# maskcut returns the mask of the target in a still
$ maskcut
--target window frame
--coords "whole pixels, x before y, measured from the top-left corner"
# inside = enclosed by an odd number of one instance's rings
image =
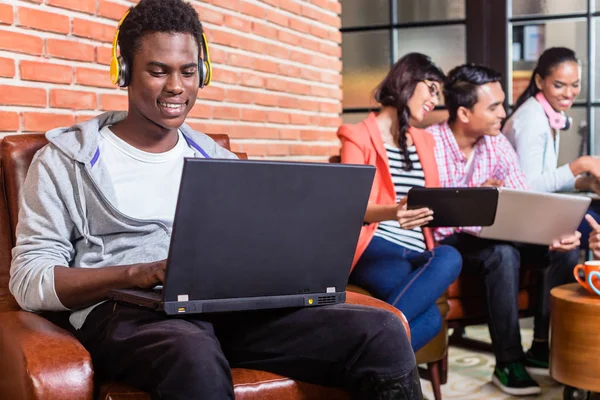
[[[340,30],[342,34],[342,41],[345,33],[381,31],[388,31],[390,47],[390,52],[389,67],[391,67],[398,58],[398,35],[395,34],[396,30],[411,28],[421,28],[445,26],[466,25],[468,18],[460,19],[433,20],[414,22],[398,22],[398,0],[389,0],[389,24],[383,24],[363,25],[355,27],[342,27]],[[378,110],[378,107],[344,107],[342,113],[347,114],[367,113]],[[468,27],[465,36],[465,47],[467,50],[467,61],[468,59]],[[466,13],[468,17],[468,11],[466,8],[468,0],[464,0],[465,4]],[[371,87],[369,90],[375,89]],[[443,106],[437,108],[443,108]]]

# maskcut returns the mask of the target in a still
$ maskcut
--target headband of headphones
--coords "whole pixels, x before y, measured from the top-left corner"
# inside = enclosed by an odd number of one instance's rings
[[[117,51],[119,34],[122,23],[129,14],[131,10],[128,10],[118,23],[112,47],[112,55],[110,65],[110,76],[112,83],[121,87],[128,87],[130,80],[130,70],[125,59],[121,56],[117,56]],[[212,67],[208,47],[208,40],[203,32],[201,36],[198,40],[198,43],[201,48],[199,51],[198,67],[199,79],[199,87],[202,88],[210,84],[212,80]],[[201,58],[204,53],[205,59]]]
[[[564,113],[554,110],[550,104],[541,91],[540,90],[535,97],[542,107],[547,117],[548,117],[549,123],[552,129],[565,130],[570,129],[573,120]]]

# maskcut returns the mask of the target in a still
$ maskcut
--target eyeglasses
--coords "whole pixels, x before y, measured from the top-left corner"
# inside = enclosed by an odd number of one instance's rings
[[[428,87],[429,91],[429,92],[432,97],[436,97],[439,98],[440,94],[440,92],[436,85],[432,83],[430,84],[426,81],[421,81]]]

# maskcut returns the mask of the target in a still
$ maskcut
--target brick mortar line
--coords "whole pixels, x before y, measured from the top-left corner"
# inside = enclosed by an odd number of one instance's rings
[[[117,87],[113,88],[83,85],[75,82],[65,83],[58,83],[41,80],[25,80],[20,77],[20,69],[15,65],[15,77],[0,77],[0,84],[7,84],[10,86],[19,86],[49,89],[63,89],[67,88],[76,90],[87,91],[93,91],[104,94],[116,94],[125,93],[125,91],[117,90]],[[296,99],[317,101],[329,104],[337,104],[338,100],[327,97],[321,97],[309,95],[305,95],[254,87],[215,81],[211,86],[217,87],[225,90],[232,89],[255,94],[264,94]],[[301,80],[295,81],[291,79],[283,79],[287,82],[306,84],[312,86],[317,86],[329,89],[336,89],[340,87],[334,84],[318,85],[323,82]],[[68,64],[45,62],[44,58],[36,60],[34,59],[25,59],[17,61],[33,61],[50,65],[71,66]],[[109,82],[108,70],[92,68],[89,68],[99,72],[107,72],[107,77],[106,82]],[[280,77],[282,76],[273,74],[270,76],[260,76],[263,77]],[[82,65],[77,68],[88,68],[87,66]],[[72,74],[75,78],[75,69]],[[93,66],[98,64],[89,64]]]
[[[207,119],[188,117],[185,122],[198,123],[202,123],[208,125],[213,125],[224,126],[234,128],[240,126],[258,128],[270,128],[288,130],[305,130],[309,129],[312,131],[324,133],[337,131],[338,127],[327,127],[311,124],[304,125],[292,124],[285,124],[268,122],[244,121],[231,120]],[[86,116],[91,117],[99,115],[97,111],[81,110],[83,112],[76,112],[76,116]],[[11,112],[25,112],[23,111],[8,111]]]
[[[112,2],[123,5],[130,6],[130,7],[134,5],[135,3],[130,2],[132,1],[124,0],[109,0]]]
[[[277,139],[251,138],[236,138],[235,142],[240,145],[247,144],[269,144],[296,145],[300,144],[315,145],[322,147],[326,147],[334,144],[338,144],[340,140],[333,140],[329,141],[317,140],[314,141],[310,140],[299,140]]]
[[[61,114],[86,113],[90,114],[107,112],[113,110],[103,110],[99,108],[91,109],[73,109],[47,106],[43,107],[12,105],[0,105],[0,111],[27,112],[50,112],[56,114]],[[240,105],[236,103],[233,108],[259,111],[274,112],[283,112],[292,115],[303,115],[313,117],[339,118],[340,114],[334,113],[310,112],[304,112],[303,110],[274,108],[268,109],[260,109],[253,107],[244,107],[246,108],[237,107]],[[197,117],[189,116],[189,120],[210,120],[217,124],[221,121],[228,121],[250,123],[251,121],[224,119],[214,119],[216,118],[205,119],[201,117]],[[287,127],[292,126],[306,126],[311,125],[283,124],[278,124]],[[50,93],[46,93],[47,97]],[[49,103],[48,96],[47,99]],[[264,123],[269,123],[265,121]]]
[[[42,81],[24,80],[15,78],[0,77],[0,84],[5,84],[8,86],[18,86],[30,88],[47,89],[55,89],[72,90],[89,92],[93,92],[99,94],[112,94],[126,96],[126,91],[115,88],[107,88],[83,85],[75,83],[64,84],[51,82]],[[261,94],[267,94],[276,96],[301,100],[308,100],[320,102],[327,104],[335,104],[339,102],[328,97],[321,97],[308,95],[292,94],[286,91],[271,91],[261,88],[254,88],[245,86],[230,84],[221,84],[215,87],[221,87],[226,90],[229,89],[242,90],[246,92]],[[208,99],[203,99],[200,91],[197,100],[218,102],[217,101]],[[228,103],[229,101],[224,100],[218,103]],[[234,103],[232,104],[250,104],[248,103]],[[333,87],[326,88],[340,88],[334,85]]]
[[[339,29],[324,23],[301,15],[295,14],[289,11],[266,3],[247,0],[247,2],[256,5],[258,5],[262,8],[270,10],[275,10],[288,17],[292,17],[303,22],[316,26],[321,27],[329,31],[334,32]],[[242,14],[241,12],[219,7],[212,4],[204,3],[200,1],[195,1],[195,4],[198,4],[210,10],[223,12],[223,14],[242,17],[253,22],[261,22],[274,27],[283,27],[275,23],[262,20],[260,18],[245,14]],[[337,14],[314,5],[307,3],[295,2],[298,4],[310,4],[317,10],[324,11],[329,16],[339,16]],[[199,15],[201,22],[202,20],[201,14]],[[293,32],[299,32],[290,28]],[[204,27],[204,22],[202,22]]]
[[[16,8],[24,8],[54,13],[72,18],[80,18],[92,22],[96,22],[111,26],[116,30],[117,21],[111,19],[97,14],[89,14],[84,12],[62,8],[45,4],[34,4],[26,2],[10,3],[0,0],[0,4],[4,4],[12,6],[15,19],[12,25],[6,26],[14,26],[19,22],[17,17]],[[205,4],[201,3],[203,6],[223,14],[235,16],[253,22],[260,22],[277,29],[306,38],[312,38],[318,41],[326,44],[335,43],[339,45],[336,41],[325,39],[276,24],[272,22],[266,22],[256,17],[209,4]],[[337,29],[326,24],[271,6],[265,3],[259,3],[267,9],[277,10],[287,16],[326,29],[331,32],[337,31]],[[246,33],[222,25],[218,25],[207,22],[203,23],[203,27],[226,28],[232,29],[235,32]],[[250,33],[251,37],[262,38],[261,36]]]
[[[297,62],[282,58],[274,57],[268,54],[260,55],[251,51],[216,43],[211,45],[209,44],[210,48],[214,48],[246,56],[250,56],[254,58],[261,59],[261,57],[271,61],[277,61],[282,64],[300,67],[303,68],[309,67],[310,70],[332,72],[340,74],[340,71],[318,67]],[[337,62],[341,59],[333,56],[325,55],[321,53],[312,51],[299,51],[300,53],[311,56],[316,55],[323,57],[333,62]],[[298,48],[294,46],[285,44],[288,50],[298,50]]]
[[[9,25],[0,24],[0,31],[4,31],[23,34],[25,35],[37,37],[41,39],[59,39],[64,40],[68,39],[75,40],[79,43],[110,48],[112,47],[111,43],[74,35],[72,32],[68,34],[64,34],[53,32],[38,30],[31,28],[14,25],[15,24]],[[279,41],[267,39],[261,36],[255,35],[250,35],[252,38],[264,43],[271,44],[277,44],[289,49],[294,49],[306,54],[313,55],[318,55],[329,58],[339,59],[336,57],[305,49],[285,43]],[[227,33],[234,34],[241,37],[247,37],[244,32],[235,30],[227,27],[221,27],[221,30]],[[332,44],[339,47],[339,43],[332,41],[328,41],[327,44]],[[308,35],[307,38],[315,38],[315,36]],[[224,44],[219,46],[227,47]],[[218,46],[220,44],[214,44],[214,46]]]
[[[332,11],[327,10],[320,7],[311,3],[305,2],[294,1],[296,4],[308,6],[310,8],[321,11],[325,14],[331,16],[337,16],[338,14]],[[296,15],[286,10],[283,10],[277,7],[275,7],[270,4],[266,3],[256,0],[244,0],[250,3],[263,6],[265,8],[280,10],[295,16]],[[308,18],[307,16],[303,18]],[[193,1],[199,1],[195,0]]]
[[[8,50],[0,50],[0,57],[13,59],[15,61],[33,61],[50,64],[54,64],[76,68],[83,67],[100,71],[109,71],[109,65],[100,64],[95,62],[90,62],[57,58],[12,52]],[[213,63],[213,67],[236,72],[241,71],[245,72],[250,71],[276,77],[287,80],[292,79],[297,79],[296,83],[312,83],[329,88],[337,88],[338,86],[333,84],[282,75],[274,73],[259,71],[253,68],[246,68],[220,63]],[[283,63],[278,61],[286,61],[282,59],[271,57],[271,59],[279,64],[283,64],[305,68],[306,65],[299,63]],[[330,72],[335,75],[342,75],[340,71],[315,67],[309,69],[319,72]],[[228,46],[214,45],[215,47],[229,50]],[[241,55],[247,55],[243,53],[238,53]]]
[[[48,113],[60,115],[73,115],[71,114],[84,115],[86,114],[91,115],[98,115],[102,113],[116,110],[103,110],[98,108],[94,109],[69,109],[54,107],[15,106],[11,105],[0,105],[0,111],[13,112],[29,112]],[[187,119],[194,122],[203,121],[214,121],[211,123],[217,125],[225,121],[233,121],[237,123],[241,123],[246,125],[250,125],[252,121],[219,119],[212,118],[206,119],[195,117],[188,117]],[[253,122],[257,124],[272,124],[268,127],[284,127],[292,129],[292,127],[319,126],[312,124],[303,125],[293,124],[281,124],[266,122]],[[308,115],[314,117],[339,118],[339,114],[293,114],[296,115]],[[322,127],[325,131],[327,127]],[[256,125],[257,127],[264,125]]]
[[[257,35],[251,32],[249,33],[237,30],[227,26],[222,25],[218,25],[210,23],[204,24],[204,26],[208,28],[214,28],[229,33],[234,34],[238,34],[239,36],[255,38],[268,43],[273,44],[281,44],[292,47],[296,47],[295,46],[273,39],[262,37],[264,36]],[[279,25],[275,25],[274,28],[285,31],[287,33],[294,34],[301,39],[313,39],[321,44],[332,45],[338,46],[341,44],[336,41],[325,39],[309,34],[296,31],[290,28],[286,28]],[[302,49],[308,51],[310,50],[304,49]]]
[[[195,104],[203,105],[220,106],[222,105],[229,106],[233,105],[237,108],[241,110],[275,111],[287,112],[291,114],[300,115],[308,115],[313,116],[317,115],[324,116],[340,116],[336,113],[315,111],[311,111],[293,108],[289,108],[274,106],[267,106],[254,104],[242,103],[230,103],[225,101],[221,102],[213,100],[198,98],[197,103]]]
[[[296,127],[308,126],[309,125],[318,127],[325,131],[331,130],[335,127],[329,127],[321,126],[313,124],[304,124],[280,123],[264,121],[265,122],[253,121],[242,121],[227,119],[229,120],[221,120],[209,118],[210,119],[205,118],[188,116],[187,119],[195,121],[202,121],[217,125],[236,126],[237,124],[242,123],[245,125],[249,125],[258,127],[263,126],[267,124],[272,127],[278,127],[283,128],[296,129]],[[340,117],[340,114],[333,114],[328,117],[333,117],[335,118]]]
[[[44,40],[47,39],[56,39],[65,40],[72,39],[70,40],[76,39],[78,43],[86,44],[93,46],[97,46],[100,44],[109,44],[105,42],[96,41],[92,39],[87,38],[74,35],[70,33],[65,35],[63,34],[52,32],[37,30],[31,28],[23,27],[12,25],[0,25],[0,31],[4,31],[23,34],[31,36],[37,37]],[[45,45],[44,48],[45,51]]]
[[[52,57],[48,57],[45,55],[39,56],[14,52],[9,50],[0,50],[0,55],[5,54],[9,58],[18,59],[17,55],[25,60],[25,56],[42,58],[46,60],[55,60],[59,63],[68,63],[69,61],[80,64],[103,66],[106,68],[109,66],[95,62],[89,62],[74,60],[68,60]],[[61,40],[70,39],[76,39],[78,43],[96,46],[91,40],[80,37],[56,34],[47,35],[50,32],[43,32],[48,36],[38,35],[33,35],[43,40],[48,39],[57,39]],[[215,63],[214,66],[225,66],[229,68],[252,71],[263,74],[267,74],[271,76],[276,76],[285,79],[300,79],[286,76],[259,71],[252,68],[247,68]],[[227,46],[214,43],[214,47],[241,55],[246,56],[256,54],[249,51],[237,49]],[[306,65],[301,63],[287,62],[284,58],[269,57],[273,61],[284,61],[282,64],[300,67],[306,67]],[[0,32],[5,31],[30,35],[32,31],[17,27],[17,29],[0,29]],[[321,72],[331,72],[336,75],[341,75],[341,71],[331,70],[310,66],[310,70]],[[323,85],[337,86],[334,84],[327,84],[320,82],[304,80],[302,82],[312,82]],[[323,55],[319,53],[305,53],[311,55]],[[46,53],[45,42],[43,48],[43,53]],[[336,61],[340,61],[337,57],[332,59]],[[37,33],[43,33],[38,31],[33,31]],[[0,27],[6,27],[1,24]],[[294,46],[288,46],[292,49]]]
[[[99,64],[95,62],[90,62],[75,60],[69,60],[57,58],[53,58],[44,56],[40,56],[22,53],[13,52],[8,50],[0,50],[0,57],[9,58],[13,59],[15,61],[34,61],[51,63],[58,64],[62,66],[81,67],[90,67],[94,66],[99,67],[104,67],[108,71],[109,65]]]
[[[116,30],[117,21],[97,14],[90,14],[80,11],[62,8],[45,4],[36,4],[27,2],[11,3],[7,3],[2,0],[0,0],[0,4],[7,4],[17,8],[24,8],[53,13],[74,18],[78,18],[88,20],[92,22],[101,22],[107,25],[113,25]],[[15,18],[15,23],[18,14],[13,11]],[[71,18],[69,22],[72,22]]]
[[[195,123],[205,123],[208,125],[224,125],[230,127],[235,127],[239,125],[250,126],[258,128],[271,128],[295,130],[305,130],[308,128],[316,132],[332,132],[337,131],[338,127],[327,127],[311,124],[304,125],[294,124],[286,124],[266,122],[239,121],[231,120],[225,120],[205,119],[189,117],[185,120]]]
[[[327,97],[321,97],[306,95],[292,94],[288,92],[282,92],[269,90],[261,88],[255,88],[220,82],[211,83],[211,87],[217,87],[221,88],[225,90],[231,89],[243,91],[247,93],[256,94],[274,95],[280,97],[292,98],[302,100],[309,100],[316,101],[327,104],[336,104],[341,103],[341,100],[334,99]],[[200,90],[197,98],[202,98]]]
[[[251,72],[255,74],[264,78],[271,78],[276,77],[289,82],[307,84],[324,88],[331,89],[337,89],[341,86],[331,83],[327,83],[312,81],[305,80],[305,79],[289,77],[276,74],[259,71],[252,68],[248,68],[226,65],[228,64],[220,64],[219,67],[233,72]]]
[[[185,122],[198,123],[204,123],[207,125],[224,125],[233,128],[241,126],[249,126],[255,128],[264,128],[288,130],[310,130],[315,132],[326,133],[337,131],[338,127],[327,127],[311,124],[304,125],[292,124],[285,124],[265,122],[237,121],[208,119],[187,118]],[[81,112],[76,112],[72,110],[55,108],[47,109],[28,107],[23,107],[8,106],[0,108],[1,112],[12,112],[20,114],[25,113],[47,114],[59,116],[90,117],[97,116],[107,111],[98,111],[94,112],[87,110],[80,110]],[[325,142],[332,142],[330,141],[322,141]],[[336,139],[331,141],[338,141]]]

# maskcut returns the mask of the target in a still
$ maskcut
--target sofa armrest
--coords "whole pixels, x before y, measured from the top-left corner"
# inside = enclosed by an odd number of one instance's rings
[[[23,311],[0,312],[0,353],[2,360],[0,364],[0,399],[22,400],[45,399],[92,399],[94,387],[92,362],[88,352],[73,335],[37,314]]]
[[[406,318],[402,312],[393,306],[389,304],[370,296],[369,296],[354,292],[348,291],[346,293],[346,303],[353,304],[375,307],[389,311],[393,313],[399,317],[402,321],[406,330],[408,337],[410,341],[410,330],[408,322]]]

